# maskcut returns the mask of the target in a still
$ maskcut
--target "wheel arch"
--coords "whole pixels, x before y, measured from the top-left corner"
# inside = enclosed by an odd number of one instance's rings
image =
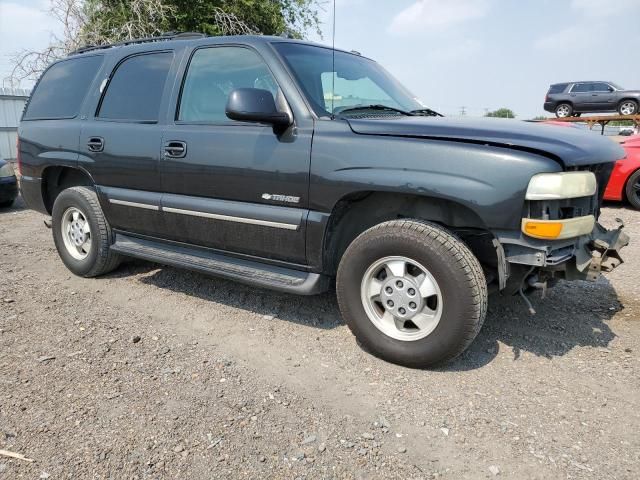
[[[484,265],[497,267],[498,256],[493,243],[494,237],[479,216],[468,207],[456,201],[433,196],[368,190],[353,192],[344,196],[335,204],[326,227],[323,245],[323,264],[329,273],[336,273],[338,265],[346,249],[356,237],[368,229],[382,222],[406,218],[416,218],[436,223],[452,231],[462,238]]]
[[[51,214],[53,209],[53,205],[58,195],[65,189],[76,186],[85,186],[95,188],[95,182],[89,173],[85,170],[81,168],[58,165],[50,165],[43,170],[42,175],[42,183],[41,185],[43,202],[48,213]]]
[[[640,106],[640,99],[633,97],[624,97],[618,102],[617,107],[619,109],[621,105],[625,102],[629,101],[633,101],[639,108]]]

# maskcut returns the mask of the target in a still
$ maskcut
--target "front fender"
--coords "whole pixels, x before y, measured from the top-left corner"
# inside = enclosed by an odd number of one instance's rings
[[[340,199],[358,192],[380,191],[423,196],[456,202],[474,212],[489,229],[520,229],[525,194],[530,178],[537,173],[561,171],[561,167],[551,159],[531,153],[493,146],[464,143],[446,140],[422,139],[354,134],[344,122],[318,122],[313,143],[311,167],[310,209],[330,213]]]

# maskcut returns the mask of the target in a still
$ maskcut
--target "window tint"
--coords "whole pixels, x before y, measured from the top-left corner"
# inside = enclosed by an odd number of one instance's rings
[[[609,92],[611,87],[608,84],[600,82],[599,83],[595,83],[591,84],[592,86],[592,91],[597,92]]]
[[[173,57],[171,51],[133,56],[127,59],[118,66],[109,83],[106,92],[103,97],[97,117],[109,119],[154,122],[158,120],[160,104],[164,88]]]
[[[591,90],[591,84],[587,83],[580,83],[574,85],[571,91],[573,93],[581,93],[590,92]]]
[[[24,116],[24,120],[37,119],[54,119],[71,118],[77,115],[90,86],[102,63],[103,56],[87,56],[62,61],[53,65],[44,73],[30,99]]]
[[[556,94],[563,93],[567,86],[567,84],[558,84],[556,85],[552,85],[550,88],[548,93],[551,94]]]
[[[266,65],[256,53],[246,48],[238,47],[215,47],[196,50],[192,58],[184,82],[179,111],[177,119],[181,121],[204,122],[210,122],[231,121],[226,117],[225,110],[229,94],[234,90],[240,88],[257,88],[270,91],[275,97],[279,88]]]

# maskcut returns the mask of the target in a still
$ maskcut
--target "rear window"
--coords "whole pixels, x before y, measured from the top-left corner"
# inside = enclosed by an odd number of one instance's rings
[[[141,122],[157,122],[162,95],[168,74],[173,58],[173,53],[169,52],[156,53],[137,55],[126,59],[118,66],[109,83],[100,105],[97,117],[106,119]]]
[[[558,84],[556,85],[552,85],[550,88],[548,93],[551,94],[556,94],[563,93],[567,86],[567,84]]]
[[[30,99],[23,120],[48,119],[57,119],[72,118],[78,115],[81,105],[103,61],[103,55],[73,58],[56,63],[45,71]]]

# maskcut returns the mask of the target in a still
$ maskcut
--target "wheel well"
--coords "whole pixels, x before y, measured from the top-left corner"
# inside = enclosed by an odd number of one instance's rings
[[[434,222],[443,226],[460,236],[484,265],[497,266],[497,255],[492,243],[494,237],[477,215],[467,207],[456,202],[438,198],[380,192],[359,192],[343,197],[334,207],[325,233],[323,262],[328,273],[335,273],[343,254],[354,239],[366,230],[382,222],[404,218],[417,218]]]
[[[632,101],[637,104],[635,105],[640,105],[640,101],[638,99],[631,97],[627,98],[623,98],[623,99],[619,101],[618,106],[627,101]]]
[[[62,191],[68,188],[76,186],[88,186],[93,187],[93,182],[87,173],[77,168],[57,166],[52,166],[45,169],[42,175],[42,193],[45,206],[49,214],[51,214],[55,200]]]

